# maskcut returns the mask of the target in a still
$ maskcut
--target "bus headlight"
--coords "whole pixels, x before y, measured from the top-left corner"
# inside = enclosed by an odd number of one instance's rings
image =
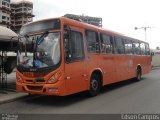
[[[49,84],[53,84],[57,82],[61,76],[61,72],[58,72],[52,76],[48,81]]]
[[[16,78],[18,82],[23,82],[23,79],[17,74],[16,73]]]

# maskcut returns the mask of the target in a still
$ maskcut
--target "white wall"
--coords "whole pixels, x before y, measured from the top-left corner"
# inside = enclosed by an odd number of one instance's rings
[[[160,67],[160,51],[154,51],[154,55],[152,57],[152,66]]]

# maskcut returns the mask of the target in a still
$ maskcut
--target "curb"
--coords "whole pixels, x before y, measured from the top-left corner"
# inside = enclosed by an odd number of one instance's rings
[[[26,93],[22,94],[24,93],[14,93],[16,94],[8,95],[3,95],[1,96],[0,94],[0,105],[6,103],[12,102],[23,98],[26,97],[27,97],[28,94],[24,94]]]
[[[152,67],[152,70],[159,69],[160,69],[160,67]]]

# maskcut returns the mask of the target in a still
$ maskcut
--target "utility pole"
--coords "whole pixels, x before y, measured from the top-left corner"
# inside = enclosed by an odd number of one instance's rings
[[[147,29],[152,27],[136,27],[134,29],[136,30],[140,29],[144,29],[145,35],[145,41],[147,41]]]

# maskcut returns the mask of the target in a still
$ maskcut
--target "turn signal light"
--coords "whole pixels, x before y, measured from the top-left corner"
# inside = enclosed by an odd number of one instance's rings
[[[16,78],[18,82],[23,82],[23,79],[17,74],[16,73]]]
[[[58,72],[52,76],[48,81],[49,84],[53,84],[57,82],[58,82],[58,81],[61,76],[61,72]]]

